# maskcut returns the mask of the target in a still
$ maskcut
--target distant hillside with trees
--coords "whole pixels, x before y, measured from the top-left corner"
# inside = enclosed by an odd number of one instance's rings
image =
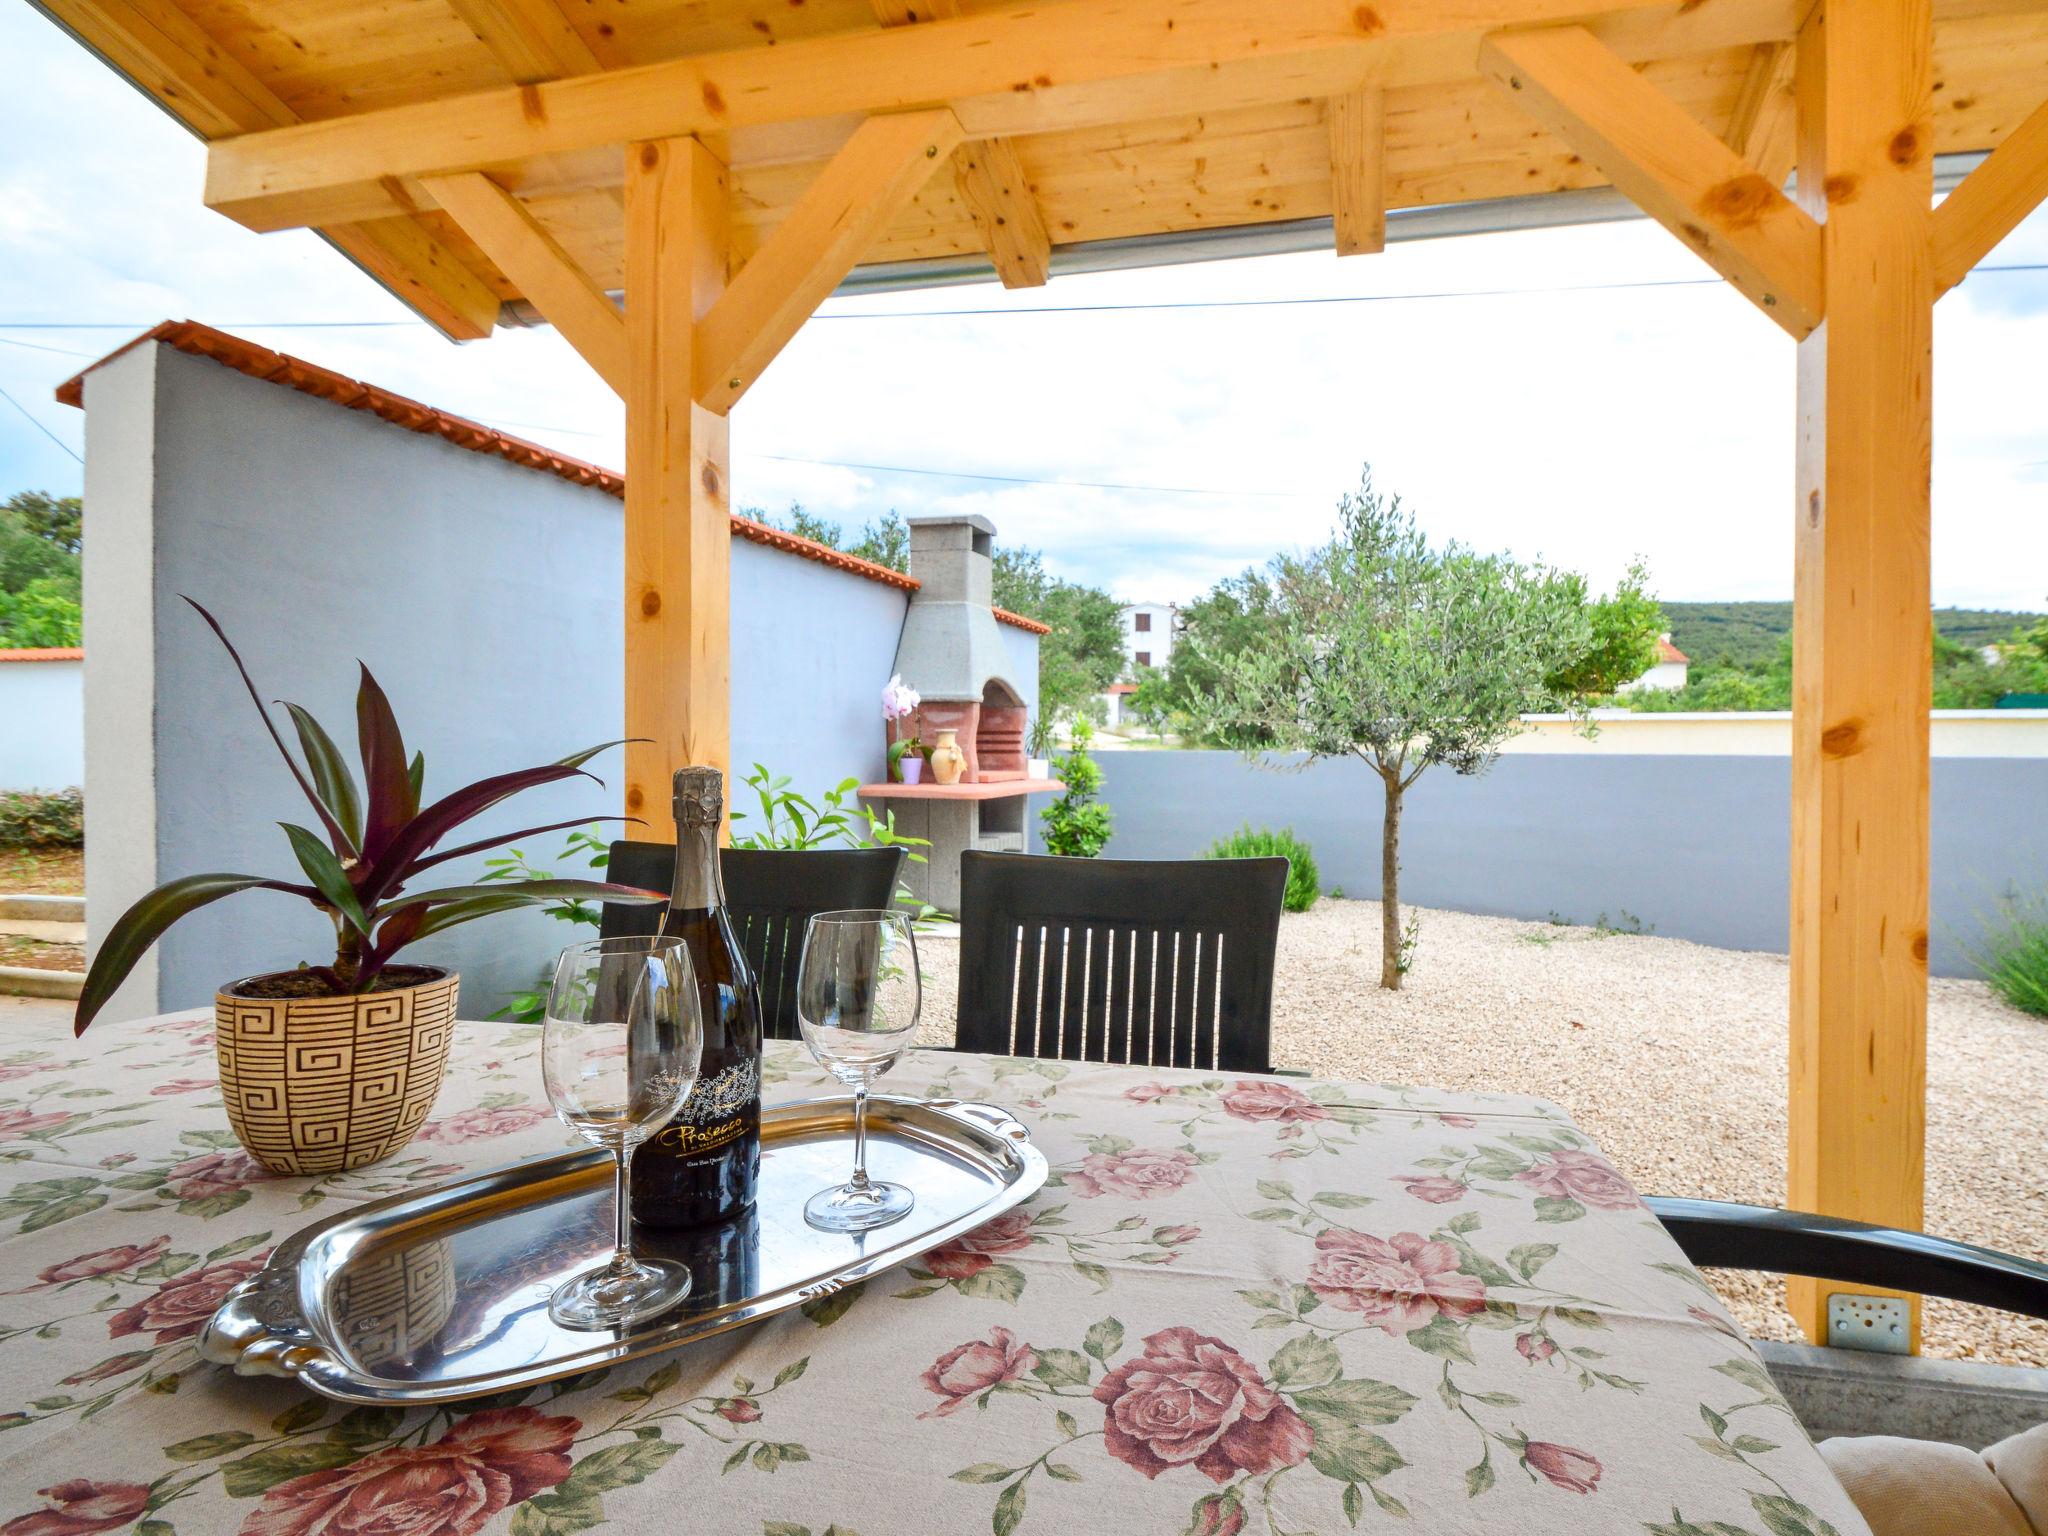
[[[82,504],[78,497],[57,497],[38,491],[21,491],[0,502],[0,649],[74,647],[81,643],[81,601]]]
[[[1782,642],[1791,635],[1793,606],[1791,602],[1661,602],[1675,644],[1694,664],[1747,670],[1768,668],[1777,660]],[[2006,641],[2016,629],[2023,629],[2042,615],[2029,613],[1955,608],[1934,609],[1935,626],[1944,639],[1971,649]]]

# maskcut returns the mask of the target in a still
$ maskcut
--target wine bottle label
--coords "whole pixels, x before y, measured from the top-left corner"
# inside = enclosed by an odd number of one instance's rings
[[[678,1115],[654,1139],[687,1156],[714,1150],[738,1138],[747,1129],[750,1119],[757,1119],[760,1084],[760,1063],[755,1057],[732,1063],[708,1079],[699,1080]],[[756,1113],[751,1117],[746,1113],[751,1107]]]

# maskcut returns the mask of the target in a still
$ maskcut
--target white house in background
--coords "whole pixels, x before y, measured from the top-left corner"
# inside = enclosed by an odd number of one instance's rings
[[[83,650],[77,649],[0,649],[0,791],[52,791],[84,784]]]
[[[1659,659],[1646,672],[1632,682],[1622,686],[1621,692],[1645,690],[1675,691],[1686,687],[1690,659],[1673,645],[1670,632],[1659,636]]]
[[[1128,672],[1134,673],[1140,668],[1165,668],[1171,659],[1178,606],[1168,603],[1139,602],[1125,605],[1119,611]]]

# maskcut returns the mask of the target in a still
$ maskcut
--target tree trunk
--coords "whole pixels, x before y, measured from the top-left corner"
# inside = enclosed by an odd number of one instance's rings
[[[1398,886],[1398,842],[1403,790],[1397,777],[1383,775],[1384,804],[1382,846],[1382,989],[1399,991],[1401,984],[1401,921]]]

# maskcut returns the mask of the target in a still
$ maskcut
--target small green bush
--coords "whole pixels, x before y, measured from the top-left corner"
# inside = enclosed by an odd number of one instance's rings
[[[1973,956],[1994,991],[2017,1009],[2048,1018],[2048,896],[2037,895],[2031,899],[2011,901],[2003,905],[2001,924],[1987,926],[1986,937]]]
[[[1054,765],[1054,777],[1066,785],[1066,791],[1041,813],[1044,843],[1049,854],[1072,857],[1096,857],[1109,840],[1112,829],[1111,810],[1096,798],[1104,775],[1087,751],[1094,732],[1086,718],[1075,720],[1069,752]]]
[[[1286,911],[1299,913],[1309,911],[1321,894],[1318,870],[1310,848],[1288,828],[1277,831],[1263,828],[1254,831],[1248,824],[1211,846],[1204,856],[1210,858],[1244,858],[1279,856],[1287,858],[1290,866],[1283,902]]]
[[[76,787],[48,793],[24,792],[0,792],[0,847],[82,847],[84,842],[83,791]]]

